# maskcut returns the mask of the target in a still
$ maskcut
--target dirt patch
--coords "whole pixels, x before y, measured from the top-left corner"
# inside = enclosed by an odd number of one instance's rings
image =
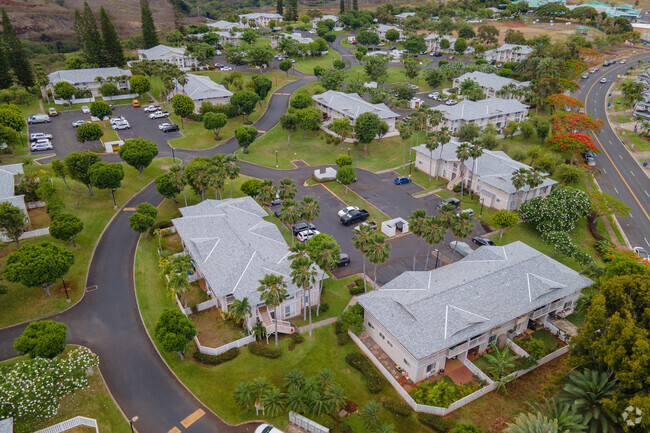
[[[33,230],[49,227],[50,223],[50,218],[47,212],[45,206],[40,208],[28,209],[28,214],[30,222],[30,229]]]
[[[234,325],[232,321],[223,319],[219,310],[215,308],[214,308],[195,314],[189,316],[191,320],[197,329],[197,336],[201,345],[209,347],[219,347],[231,342],[235,341],[246,336],[246,334],[242,328]]]
[[[506,35],[506,31],[510,29],[520,31],[528,39],[536,36],[545,35],[549,35],[552,41],[563,41],[569,36],[576,34],[576,28],[582,25],[575,23],[567,24],[563,22],[555,23],[536,23],[538,24],[525,23],[522,21],[505,21],[503,22],[495,22],[479,23],[475,25],[475,29],[484,24],[492,25],[499,30],[499,43],[503,44]],[[590,29],[591,35],[600,34],[596,29]]]
[[[173,233],[163,238],[163,249],[170,251],[173,254],[179,253],[183,251],[183,247],[182,242],[180,237],[177,233]]]

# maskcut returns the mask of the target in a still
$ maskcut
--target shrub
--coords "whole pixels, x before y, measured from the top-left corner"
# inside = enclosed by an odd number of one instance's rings
[[[353,296],[358,295],[362,293],[364,293],[364,288],[362,284],[360,288],[359,286],[355,284],[355,285],[349,288],[349,294]]]
[[[239,348],[233,348],[218,355],[214,355],[204,354],[198,351],[193,353],[193,358],[197,361],[203,364],[210,365],[218,365],[236,358],[239,353]]]
[[[346,345],[347,343],[351,341],[351,340],[348,334],[346,333],[339,333],[341,334],[337,334],[337,344],[340,346]]]
[[[346,333],[345,326],[339,318],[335,323],[334,330],[335,328],[335,334],[339,335],[345,333]]]
[[[614,251],[614,245],[610,241],[605,240],[601,241],[597,241],[594,247],[604,262],[610,262],[612,257],[611,257]]]
[[[320,308],[320,313],[324,313],[328,311],[329,309],[329,304],[327,303],[321,303]]]
[[[403,417],[407,417],[412,413],[412,409],[406,402],[402,401],[395,401],[391,399],[387,399],[382,402],[382,404],[385,408],[396,415]]]
[[[352,432],[352,430],[349,425],[345,423],[341,423],[339,426],[339,429],[341,433],[347,433]]]
[[[437,415],[431,414],[422,413],[418,413],[417,417],[419,422],[431,428],[435,431],[439,433],[446,433],[450,431],[454,426],[454,422]]]
[[[303,336],[299,333],[295,332],[290,335],[291,340],[288,347],[289,351],[292,351],[295,347],[297,345],[303,342],[304,340]]]
[[[454,402],[470,394],[478,389],[478,385],[474,383],[457,385],[450,380],[446,380],[444,379],[433,382],[426,382],[410,390],[409,394],[417,403],[440,407],[447,407]]]
[[[259,356],[271,359],[275,359],[279,358],[282,354],[282,349],[276,349],[270,346],[266,345],[261,345],[256,343],[252,343],[248,345],[249,351],[253,354]]]
[[[164,228],[171,227],[172,224],[170,220],[164,220],[156,222],[155,222],[149,230],[149,235],[153,235],[153,232],[158,229],[162,229]]]
[[[380,373],[376,369],[370,360],[365,355],[358,353],[351,353],[345,356],[346,362],[352,367],[359,371],[365,376],[367,390],[371,393],[375,394],[382,391],[384,384],[384,380]]]
[[[540,359],[545,356],[548,352],[545,345],[541,340],[533,338],[534,339],[527,339],[519,341],[520,345],[524,348],[529,355],[535,359]]]

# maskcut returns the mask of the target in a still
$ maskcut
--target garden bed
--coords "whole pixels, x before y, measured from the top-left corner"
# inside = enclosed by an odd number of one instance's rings
[[[162,249],[168,251],[172,254],[182,253],[184,249],[179,233],[171,233],[161,238]]]
[[[489,376],[491,376],[489,372],[490,372],[490,365],[485,357],[487,355],[491,353],[493,349],[488,349],[479,357],[473,360],[472,363]],[[506,376],[512,373],[521,369],[519,361],[522,357],[518,357],[517,362],[516,360],[512,368],[506,370],[504,376]],[[510,354],[517,356],[517,355],[510,347],[509,350]]]
[[[49,227],[50,223],[50,217],[45,207],[29,209],[27,212],[29,217],[30,223],[30,230],[35,230]]]
[[[567,344],[543,328],[529,335],[524,333],[514,339],[514,342],[528,353],[535,359],[540,359]]]
[[[226,320],[222,318],[221,311],[214,307],[207,310],[188,316],[197,329],[197,336],[200,342],[203,346],[216,348],[240,339],[247,335],[243,328],[234,324],[232,320]]]

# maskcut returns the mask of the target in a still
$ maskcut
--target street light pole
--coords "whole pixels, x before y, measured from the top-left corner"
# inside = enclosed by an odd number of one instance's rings
[[[280,167],[279,166],[278,157],[278,152],[276,149],[275,153],[276,159],[276,168]]]
[[[484,200],[485,199],[481,198],[481,202],[480,217],[482,217],[482,213],[483,209]]]
[[[349,146],[348,148],[348,156],[350,156],[350,152],[351,148]]]
[[[174,147],[172,146],[170,146],[172,151],[173,164],[175,164],[175,156]]]
[[[131,429],[131,432],[134,433],[133,423],[137,421],[139,418],[138,416],[134,416],[133,418],[129,420]]]
[[[67,287],[65,283],[65,278],[62,277],[63,286],[65,291],[66,297],[66,302],[69,303],[71,302],[67,289]]]
[[[439,250],[437,249],[435,249],[436,255],[436,264],[435,262],[434,270],[437,269],[439,260]]]

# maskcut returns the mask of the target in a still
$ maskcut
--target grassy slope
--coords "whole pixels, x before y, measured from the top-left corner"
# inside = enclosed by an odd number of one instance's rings
[[[319,66],[326,68],[331,67],[334,60],[340,60],[341,58],[340,54],[335,50],[330,48],[327,54],[322,56],[314,57],[307,57],[303,60],[299,57],[294,58],[296,61],[294,65],[295,69],[308,74],[313,74],[314,67]]]
[[[69,294],[74,303],[81,297],[85,286],[86,274],[92,252],[101,232],[115,213],[109,194],[106,190],[94,190],[94,197],[89,197],[84,186],[79,196],[79,207],[76,206],[77,199],[74,193],[68,192],[62,181],[56,177],[54,181],[65,205],[64,211],[78,216],[84,222],[85,228],[76,238],[77,248],[48,236],[37,237],[21,242],[21,245],[48,241],[64,246],[75,253],[75,262],[66,276]],[[52,296],[48,299],[42,289],[36,287],[26,288],[16,283],[4,282],[9,292],[2,297],[0,305],[0,327],[50,315],[68,308],[71,304],[66,303],[65,294],[60,280],[50,289]],[[119,190],[115,194],[118,207],[122,205],[156,176],[164,172],[161,166],[171,164],[171,159],[157,159],[144,172],[144,177],[139,177],[137,171],[129,166],[124,166],[125,177]],[[15,250],[15,243],[8,243],[3,246],[0,268],[4,268],[7,253]],[[72,188],[78,185],[75,181],[67,180]],[[44,170],[49,170],[49,166],[37,167]]]

